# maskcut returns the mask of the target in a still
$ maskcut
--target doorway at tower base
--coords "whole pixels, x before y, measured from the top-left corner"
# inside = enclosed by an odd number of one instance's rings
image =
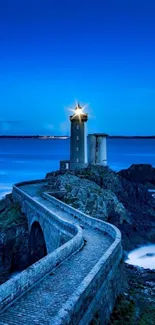
[[[70,161],[68,160],[63,160],[61,161],[60,162],[60,171],[64,171],[64,172],[68,170],[70,170]]]
[[[77,162],[73,163],[75,162],[71,162],[68,160],[64,160],[60,161],[60,171],[65,172],[68,170],[72,170],[70,171],[77,169],[82,169],[87,167],[89,165],[86,163],[82,163],[78,162],[77,164]]]

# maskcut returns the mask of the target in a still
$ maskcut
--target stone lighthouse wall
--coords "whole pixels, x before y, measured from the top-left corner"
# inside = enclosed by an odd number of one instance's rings
[[[71,120],[71,129],[70,148],[70,169],[73,170],[77,168],[82,168],[86,167],[87,163],[87,152],[86,150],[87,146],[87,142],[85,126],[85,120],[83,121],[84,120],[79,121],[79,118],[77,119],[78,118]]]

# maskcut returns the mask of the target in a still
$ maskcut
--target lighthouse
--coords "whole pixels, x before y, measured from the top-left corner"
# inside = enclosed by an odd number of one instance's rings
[[[88,114],[87,114],[83,112],[84,108],[85,107],[81,107],[79,103],[78,103],[75,108],[74,113],[71,117],[70,115],[71,128],[70,147],[70,170],[74,170],[77,168],[83,168],[87,166],[87,144],[86,127],[85,122],[87,122],[88,118]]]
[[[85,107],[81,107],[79,103],[77,103],[72,116],[70,116],[71,127],[70,138],[70,160],[64,160],[60,161],[60,169],[63,174],[67,170],[72,170],[85,168],[89,165],[98,165],[107,166],[107,145],[106,140],[108,135],[104,133],[96,133],[88,135],[88,146],[87,144],[86,127],[86,123],[88,120],[88,114],[83,111]],[[88,153],[88,160],[87,157],[87,151]]]

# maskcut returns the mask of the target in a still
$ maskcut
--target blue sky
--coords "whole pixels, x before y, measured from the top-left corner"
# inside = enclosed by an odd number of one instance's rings
[[[145,135],[155,134],[155,15],[155,6],[154,1],[134,0],[94,0],[69,0],[19,0],[0,0],[0,7],[0,134],[69,134],[68,108],[72,106],[78,99],[82,104],[89,103],[87,110],[90,116],[88,124],[89,132],[106,132],[110,134]]]

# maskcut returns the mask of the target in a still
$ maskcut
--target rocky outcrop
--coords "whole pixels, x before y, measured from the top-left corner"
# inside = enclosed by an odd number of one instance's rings
[[[97,218],[107,221],[109,216],[114,214],[118,216],[120,223],[122,223],[124,219],[130,222],[130,218],[126,211],[124,207],[119,201],[116,195],[111,191],[107,189],[102,188],[93,182],[86,179],[82,179],[76,176],[69,174],[59,175],[53,179],[53,177],[49,182],[48,189],[50,190],[51,185],[51,191],[55,189],[64,193],[63,200],[64,202],[85,213]]]
[[[122,288],[122,293],[117,299],[110,321],[109,325],[136,325],[134,324],[141,325],[151,325],[155,324],[155,270],[148,270],[150,269],[144,270],[143,268],[137,267],[131,265],[125,264],[124,266]]]
[[[8,195],[0,201],[0,284],[6,281],[10,277],[11,273],[25,269],[29,264],[29,252],[28,237],[28,233],[27,222],[25,217],[22,213],[18,204],[14,204],[12,200],[12,195]]]
[[[130,215],[130,218],[124,219],[123,223],[121,223],[116,214],[109,214],[108,221],[116,225],[121,231],[123,239],[123,246],[125,250],[130,250],[142,244],[146,244],[154,241],[155,235],[155,201],[144,185],[135,183],[122,177],[118,174],[108,168],[96,166],[92,166],[83,171],[86,175],[87,179],[92,180],[103,188],[109,190],[114,193],[117,197],[119,201],[124,207],[126,211],[126,215]]]
[[[70,204],[76,208],[95,217],[103,219],[117,226],[121,230],[123,239],[123,246],[125,250],[130,250],[142,244],[146,244],[154,241],[155,235],[155,201],[147,189],[143,184],[136,183],[126,179],[121,176],[107,167],[99,166],[91,166],[87,168],[75,171],[71,173],[68,172],[62,175],[60,171],[48,174],[49,182],[48,190],[59,190],[67,191],[63,199],[66,203]]]
[[[131,167],[127,169],[119,171],[119,175],[128,180],[133,182],[145,185],[149,188],[154,188],[155,190],[155,168],[148,164],[136,164],[132,165],[131,166]]]

